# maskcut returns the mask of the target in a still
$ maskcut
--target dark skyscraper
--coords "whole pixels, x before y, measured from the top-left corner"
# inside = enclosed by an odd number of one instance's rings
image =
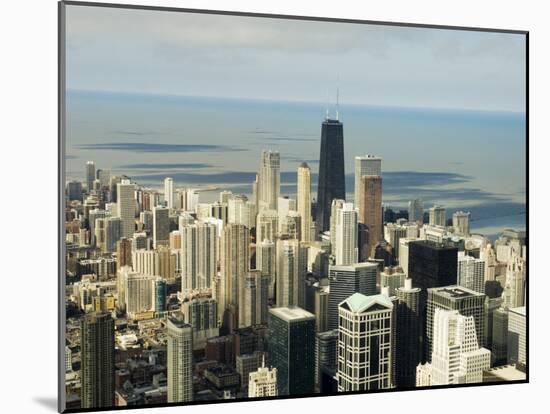
[[[408,388],[415,387],[416,383],[416,368],[420,360],[420,341],[421,329],[419,308],[420,288],[412,288],[412,279],[406,279],[405,286],[397,289],[396,293],[398,300],[396,322],[396,353],[395,357],[396,375],[394,381],[397,388]]]
[[[268,320],[269,334],[268,347],[271,366],[277,368],[277,378],[279,395],[309,394],[314,392],[315,366],[315,316],[299,307],[279,307],[269,309]]]
[[[409,242],[409,254],[408,277],[412,279],[413,287],[421,288],[419,305],[422,327],[421,345],[422,349],[421,353],[422,363],[430,358],[430,350],[425,337],[426,333],[426,313],[427,289],[452,285],[455,285],[457,280],[457,263],[458,249],[441,243],[422,241]]]
[[[115,377],[114,373],[115,367],[114,349],[115,345],[115,334],[114,321],[109,313],[91,313],[82,318],[81,325],[81,382],[82,386],[81,391],[81,408],[97,408],[114,406],[115,386]]]
[[[331,203],[333,199],[341,199],[345,200],[345,182],[344,159],[343,130],[343,125],[340,121],[326,118],[322,125],[319,172],[317,196],[316,221],[316,239],[319,239],[319,233],[329,230],[330,222]]]

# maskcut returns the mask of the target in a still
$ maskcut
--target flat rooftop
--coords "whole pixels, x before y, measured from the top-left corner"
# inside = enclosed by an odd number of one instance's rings
[[[440,296],[444,296],[450,298],[461,298],[471,296],[485,296],[485,294],[477,292],[473,290],[457,285],[450,286],[433,288],[429,288],[427,292],[436,292]]]
[[[276,308],[272,308],[268,311],[275,316],[283,320],[290,322],[295,322],[304,320],[315,319],[315,316],[311,313],[299,307],[280,307]]]

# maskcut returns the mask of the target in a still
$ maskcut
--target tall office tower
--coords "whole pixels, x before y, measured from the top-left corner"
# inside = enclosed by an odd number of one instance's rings
[[[416,383],[416,368],[421,359],[420,337],[422,332],[421,330],[420,299],[420,288],[412,288],[412,279],[406,279],[404,287],[401,287],[396,290],[398,300],[396,312],[396,325],[395,334],[396,344],[395,367],[396,369],[395,374],[394,383],[397,388],[405,388],[414,387]]]
[[[482,382],[484,370],[489,369],[490,365],[490,351],[479,346],[477,339],[476,325],[474,317],[462,315],[457,311],[452,311],[437,309],[434,318],[434,344],[432,356],[430,385],[440,385],[474,383]]]
[[[106,252],[107,247],[106,244],[106,218],[96,218],[94,228],[94,234],[92,239],[96,247],[102,252]]]
[[[355,293],[340,304],[338,308],[339,325],[337,382],[339,392],[387,389],[392,387],[391,370],[393,357],[392,353],[393,305],[391,300],[385,295],[376,295],[366,296],[359,293]]]
[[[93,181],[94,183],[96,173],[95,164],[93,161],[87,161],[85,170],[86,176],[86,181],[87,189],[88,193],[90,193],[93,187]]]
[[[128,316],[132,318],[141,313],[148,312],[154,310],[155,281],[156,277],[133,272],[129,273],[125,281],[124,293],[126,304],[126,312]]]
[[[508,317],[507,356],[508,364],[520,364],[524,365],[527,363],[526,352],[526,306],[518,307],[509,309]]]
[[[115,330],[114,321],[109,313],[99,313],[94,312],[83,315],[81,322],[81,408],[98,408],[115,406]]]
[[[181,260],[182,292],[189,293],[194,290],[205,290],[211,288],[212,282],[217,274],[218,243],[217,238],[217,225],[201,222],[180,227],[181,239]]]
[[[506,308],[514,308],[523,306],[525,299],[525,288],[526,276],[525,259],[523,259],[515,249],[513,249],[507,264],[505,286],[502,295],[504,301],[503,306]]]
[[[255,226],[255,206],[249,202],[247,197],[244,195],[234,195],[228,202],[228,224],[240,224],[244,225],[249,229]]]
[[[299,240],[295,239],[290,239],[286,240],[278,240],[277,245],[276,297],[276,303],[278,307],[293,306],[305,306],[305,278],[307,271],[307,248],[300,244]]]
[[[358,262],[358,238],[357,231],[358,221],[357,211],[354,207],[353,203],[344,203],[343,207],[337,210],[336,225],[335,265],[350,265]]]
[[[96,172],[96,177],[99,181],[101,190],[102,189],[109,189],[110,185],[111,173],[111,171],[107,169],[98,169]]]
[[[330,230],[330,235],[331,253],[335,256],[336,248],[336,226],[338,214],[338,211],[344,207],[345,201],[341,199],[334,199],[331,203],[329,230]]]
[[[375,263],[366,262],[345,266],[329,266],[329,284],[328,315],[328,330],[338,329],[338,305],[347,298],[356,293],[360,293],[368,296],[376,294],[376,284],[378,269],[378,265]]]
[[[277,377],[277,368],[271,368],[265,367],[265,357],[262,361],[262,366],[255,371],[249,374],[248,387],[248,397],[251,398],[278,396]]]
[[[224,190],[219,193],[219,202],[223,204],[227,204],[229,200],[233,195],[234,194],[230,191],[228,190]]]
[[[67,187],[66,192],[67,196],[70,201],[74,200],[78,200],[81,201],[82,199],[82,183],[79,181],[69,181],[66,186]]]
[[[268,278],[268,296],[271,300],[275,298],[275,289],[277,261],[276,260],[276,246],[273,241],[265,240],[256,244],[256,269],[261,271],[262,275]]]
[[[446,226],[446,212],[445,208],[439,205],[435,205],[429,209],[429,225],[434,226]]]
[[[278,204],[277,211],[279,215],[280,219],[288,214],[292,211],[292,212],[296,212],[297,210],[297,203],[296,199],[293,199],[288,196],[283,196],[278,198]]]
[[[116,245],[117,241],[121,238],[121,231],[122,223],[120,217],[107,217],[104,219],[105,225],[105,243],[103,252],[108,253],[113,253],[116,249]]]
[[[329,293],[329,285],[322,285],[317,287],[314,294],[314,313],[316,317],[316,332],[324,332],[328,330],[328,315]],[[328,279],[323,279],[326,281]]]
[[[355,164],[354,199],[355,205],[358,209],[358,202],[360,193],[360,189],[361,177],[366,176],[381,176],[381,168],[382,158],[372,155],[366,155],[364,156],[355,156]]]
[[[166,280],[159,276],[154,279],[154,312],[158,313],[166,311],[167,299],[166,301],[167,295],[167,285]]]
[[[304,162],[299,165],[297,176],[297,208],[301,218],[302,229],[301,236],[301,241],[310,242],[312,233],[311,229],[312,225],[311,206],[311,172],[310,168],[306,162]]]
[[[465,212],[459,211],[454,213],[452,218],[454,233],[460,236],[469,237],[470,235],[470,212]]]
[[[411,200],[408,204],[409,222],[414,223],[418,223],[422,224],[423,223],[423,219],[424,213],[423,203],[421,199],[417,199],[413,200]]]
[[[499,308],[493,312],[492,340],[491,353],[491,359],[493,366],[507,365],[508,355],[507,349],[508,345],[508,335],[509,311],[503,308]]]
[[[185,193],[185,206],[184,210],[187,211],[195,211],[196,207],[199,203],[199,193],[196,189],[188,188]]]
[[[215,299],[209,298],[195,298],[182,303],[182,312],[184,316],[184,322],[191,325],[193,334],[193,349],[196,350],[205,348],[207,338],[215,337],[219,336],[217,303]]]
[[[485,261],[485,268],[484,272],[485,276],[485,282],[492,281],[496,281],[496,268],[497,264],[496,253],[494,249],[491,244],[487,244],[485,248],[481,250],[480,254],[480,258]]]
[[[173,179],[168,177],[164,179],[164,198],[166,203],[166,207],[169,209],[173,209],[174,207],[174,192]]]
[[[379,176],[362,176],[360,180],[359,187],[358,205],[359,211],[358,221],[366,226],[368,231],[367,250],[370,257],[374,257],[374,251],[376,244],[382,240],[382,178]]]
[[[169,213],[169,209],[165,207],[157,206],[153,208],[153,243],[154,247],[164,246],[168,246],[169,242],[170,224]]]
[[[260,270],[250,270],[244,281],[244,285],[242,291],[242,299],[239,308],[239,328],[261,325],[267,323],[268,297],[269,277],[263,276]]]
[[[327,117],[322,125],[320,151],[316,214],[316,230],[315,239],[320,239],[320,234],[328,230],[330,225],[330,213],[332,200],[337,199],[345,200],[346,196],[345,179],[344,146],[343,125],[338,119],[334,120]]]
[[[167,402],[188,402],[193,400],[193,344],[192,327],[181,320],[172,317],[168,317],[167,322]]]
[[[268,318],[268,350],[270,358],[270,365],[277,369],[277,380],[279,395],[296,395],[313,393],[314,389],[315,359],[314,355],[315,341],[315,316],[299,307],[278,307],[269,309]]]
[[[380,273],[380,284],[381,288],[388,287],[388,296],[395,296],[398,288],[402,288],[405,283],[406,276],[401,267],[397,266],[393,267],[385,267],[383,272]]]
[[[278,214],[276,210],[272,210],[264,209],[259,212],[257,216],[256,223],[256,243],[267,241],[275,242],[278,237],[278,222],[279,218]],[[261,262],[261,253],[256,252],[256,260]]]
[[[267,151],[263,150],[261,156],[260,165],[258,173],[258,211],[265,209],[270,209],[277,210],[278,206],[278,201],[280,190],[280,154],[276,151]]]
[[[168,245],[170,249],[180,250],[181,248],[182,233],[178,230],[175,230],[170,232],[169,237],[169,245]]]
[[[249,229],[245,226],[241,224],[229,224],[225,226],[222,234],[220,252],[220,279],[218,309],[219,316],[223,321],[224,328],[231,330],[238,328],[238,307],[244,280],[249,270],[249,255],[250,233]]]
[[[118,214],[122,221],[122,229],[121,236],[127,238],[132,237],[135,231],[135,215],[136,203],[134,193],[135,189],[135,185],[128,180],[122,180],[121,183],[117,184],[117,206]]]
[[[485,336],[485,304],[486,295],[460,286],[451,286],[428,289],[427,307],[426,316],[426,328],[424,337],[426,345],[426,355],[428,359],[432,351],[434,319],[436,309],[451,310],[459,311],[461,315],[474,317],[477,339],[477,343],[482,347]]]
[[[296,239],[301,240],[301,234],[302,228],[301,221],[301,217],[297,211],[289,211],[287,215],[280,217],[279,226],[279,233],[282,237],[283,234],[292,239]]]
[[[315,384],[316,392],[325,393],[330,393],[337,392],[337,384],[335,379],[336,375],[337,363],[338,333],[338,329],[320,332],[316,333],[315,352]]]
[[[117,267],[117,270],[124,266],[132,266],[132,239],[126,238],[122,238],[116,242]]]
[[[228,204],[226,203],[215,202],[211,204],[211,211],[210,216],[218,219],[222,220],[223,224],[227,224],[228,220]]]
[[[458,275],[457,278],[458,285],[475,291],[481,293],[485,293],[485,260],[481,259],[477,259],[471,256],[465,255],[458,257],[457,266]]]
[[[177,257],[177,251],[173,251],[166,246],[162,246],[153,250],[140,249],[132,251],[132,262],[134,270],[145,275],[156,276],[160,276],[172,283],[175,279]]]
[[[505,229],[502,234],[495,242],[495,247],[497,259],[500,262],[508,262],[513,252],[522,256],[523,256],[523,252],[526,241],[526,231],[518,231],[509,229]]]
[[[149,234],[152,234],[153,230],[153,213],[154,212],[148,210],[140,212],[139,217],[139,223],[140,221],[142,227],[141,229]]]
[[[489,290],[487,292],[487,297],[485,303],[485,330],[484,347],[492,351],[493,349],[493,334],[495,314],[496,311],[501,308],[503,301],[502,297],[499,296],[495,297],[491,297]]]
[[[413,285],[424,290],[431,288],[452,285],[456,284],[457,276],[457,248],[434,242],[421,240],[419,241],[413,241],[408,244],[409,250],[408,277],[413,280]]]
[[[384,226],[384,237],[387,242],[392,246],[393,250],[394,257],[399,257],[399,251],[400,245],[399,241],[403,238],[408,238],[408,231],[410,226],[402,225],[393,223],[389,223]]]
[[[123,177],[121,176],[112,176],[111,175],[109,184],[110,188],[110,201],[116,204],[117,200],[117,184],[118,184],[122,181]]]

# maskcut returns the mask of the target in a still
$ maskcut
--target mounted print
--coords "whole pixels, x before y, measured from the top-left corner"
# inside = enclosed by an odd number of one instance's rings
[[[65,1],[59,4],[60,231],[59,316],[59,411],[71,412],[392,391],[514,383],[528,381],[527,69],[528,33],[519,31],[211,11]]]

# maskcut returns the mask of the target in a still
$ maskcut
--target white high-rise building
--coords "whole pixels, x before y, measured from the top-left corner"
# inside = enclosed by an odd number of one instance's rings
[[[169,242],[170,225],[169,210],[167,207],[157,206],[153,210],[153,244],[155,248],[161,246],[168,246]]]
[[[301,240],[301,235],[302,227],[301,218],[300,214],[296,211],[290,211],[285,217],[280,217],[279,224],[279,233],[283,238],[283,235],[289,238]]]
[[[181,320],[170,317],[167,320],[167,400],[169,403],[176,402],[188,402],[193,400],[193,344],[192,327]]]
[[[466,237],[470,236],[470,212],[465,212],[459,211],[454,213],[452,218],[453,224],[454,233],[460,236]]]
[[[509,364],[526,364],[527,360],[526,349],[526,306],[514,308],[509,309],[508,318],[507,350],[507,358]]]
[[[301,217],[301,225],[302,229],[301,234],[301,241],[308,242],[312,241],[312,227],[311,204],[311,172],[310,168],[306,162],[304,162],[298,167],[297,180],[297,210]]]
[[[490,365],[491,354],[489,350],[479,347],[476,332],[476,324],[473,316],[463,316],[457,311],[452,311],[436,309],[434,317],[434,337],[431,364],[421,365],[417,368],[417,372],[424,375],[417,375],[417,385],[426,385],[421,383],[423,378],[430,377],[430,385],[440,385],[474,383],[482,382],[484,370],[489,369]],[[429,375],[421,371],[430,371]]]
[[[126,314],[133,318],[137,314],[154,310],[154,295],[155,293],[154,284],[156,277],[145,275],[133,272],[128,274],[125,283]]]
[[[169,209],[173,209],[174,207],[174,192],[173,179],[169,177],[168,177],[164,179],[164,198],[166,203],[166,207]]]
[[[255,214],[254,214],[256,206],[248,201],[248,198],[244,195],[234,195],[228,202],[228,224],[241,224],[245,226],[250,229],[255,226]]]
[[[265,208],[277,210],[280,190],[280,154],[276,151],[267,151],[263,150],[261,156],[260,166],[258,174],[258,199],[259,203],[258,210],[259,211]]]
[[[423,216],[424,212],[423,203],[421,199],[417,199],[409,201],[408,207],[409,221],[411,223],[423,223]]]
[[[297,204],[296,199],[289,198],[288,196],[283,196],[285,197],[279,197],[278,200],[278,206],[277,210],[279,215],[280,220],[287,215],[292,211],[293,212],[297,211]]]
[[[446,212],[445,208],[439,205],[435,205],[429,209],[429,225],[434,226],[446,226]]]
[[[331,204],[330,225],[330,235],[331,253],[334,255],[336,251],[336,226],[337,220],[338,210],[342,208],[345,203],[345,200],[339,199],[333,199]]]
[[[467,255],[459,255],[457,265],[457,277],[458,285],[475,291],[481,293],[485,293],[485,260]]]
[[[275,293],[276,271],[277,266],[276,257],[276,245],[273,241],[266,240],[256,243],[256,269],[261,271],[262,275],[269,278],[268,296],[272,299],[275,298]]]
[[[299,240],[295,239],[279,240],[277,243],[277,276],[276,291],[277,307],[300,306],[304,306],[305,296],[305,278],[307,271],[307,248],[300,244]]]
[[[136,202],[135,195],[135,185],[128,180],[123,180],[117,184],[117,212],[122,221],[121,226],[121,237],[130,238],[132,237],[135,231]]]
[[[338,306],[339,323],[338,332],[337,372],[338,392],[387,389],[392,387],[391,370],[393,358],[392,351],[392,343],[393,303],[387,296],[383,295],[366,296],[356,292]]]
[[[358,215],[357,211],[354,207],[353,203],[344,203],[341,209],[337,210],[336,224],[335,255],[336,265],[350,265],[358,262],[358,237],[357,233],[358,225]]]
[[[181,260],[182,292],[189,293],[195,290],[205,290],[211,288],[213,282],[217,275],[218,241],[217,237],[218,229],[216,225],[202,222],[182,226],[180,230],[181,236]]]
[[[354,204],[358,207],[359,188],[360,186],[362,176],[381,176],[381,166],[382,158],[372,155],[366,155],[364,156],[355,156],[355,175],[354,198]]]
[[[514,308],[523,306],[525,302],[525,281],[526,275],[525,260],[520,256],[520,252],[513,248],[507,265],[505,286],[502,295],[504,301],[503,306],[506,308]]]
[[[255,371],[249,374],[248,393],[248,398],[269,397],[276,396],[278,395],[277,380],[277,368],[269,368],[265,367],[265,359],[263,359],[262,366]]]

